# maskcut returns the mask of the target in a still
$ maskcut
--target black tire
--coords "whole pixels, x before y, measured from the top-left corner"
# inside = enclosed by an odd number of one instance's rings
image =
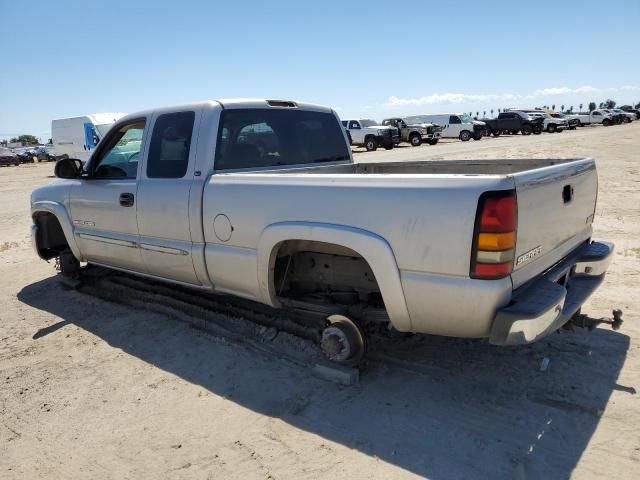
[[[470,132],[467,130],[462,130],[459,135],[459,139],[464,142],[469,141],[471,138],[471,132]]]
[[[499,130],[494,130],[493,129],[492,134],[494,137],[499,137],[501,133]]]
[[[365,147],[367,151],[376,151],[378,147],[378,141],[375,137],[371,136],[372,137],[367,137],[365,140]]]
[[[62,276],[68,279],[73,280],[77,280],[80,275],[80,263],[68,248],[60,253],[58,260],[58,268]]]
[[[610,119],[604,119],[602,123],[605,126],[610,126],[612,123]]]
[[[584,124],[583,124],[581,120],[579,120],[578,125],[580,127],[582,127],[586,125]]]
[[[552,123],[548,125],[546,131],[549,133],[555,133],[557,130],[557,125]]]
[[[482,133],[474,133],[473,138],[474,141],[478,141],[482,139],[483,135]]]
[[[392,143],[390,144],[384,145],[384,149],[387,150],[392,150],[394,148],[394,144]]]
[[[630,123],[631,121],[631,119],[629,117],[625,116],[624,121],[624,123]]]
[[[531,135],[533,131],[532,125],[526,124],[522,126],[521,131],[522,135]]]
[[[512,135],[514,135],[518,134],[518,130],[511,130],[508,132]]]
[[[409,142],[412,146],[416,147],[421,145],[422,143],[422,139],[420,134],[416,133],[412,133],[409,138]]]
[[[427,143],[432,146],[436,145],[437,144],[439,140],[438,139],[434,139],[432,140],[428,140],[428,142]]]
[[[535,135],[540,135],[542,132],[543,131],[542,128],[534,128],[532,133]]]

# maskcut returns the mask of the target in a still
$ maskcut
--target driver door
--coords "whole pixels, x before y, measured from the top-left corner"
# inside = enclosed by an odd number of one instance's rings
[[[88,174],[72,186],[70,193],[70,210],[77,244],[85,260],[94,263],[142,273],[146,273],[139,248],[139,237],[136,212],[137,208],[137,189],[139,174],[139,161],[142,157],[146,138],[145,119],[141,118],[121,124],[111,130],[98,147],[87,166]]]

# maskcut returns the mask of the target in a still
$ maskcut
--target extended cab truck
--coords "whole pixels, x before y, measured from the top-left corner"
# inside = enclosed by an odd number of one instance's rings
[[[364,119],[359,120],[343,120],[342,124],[348,133],[348,138],[351,144],[357,146],[364,146],[367,151],[375,151],[380,145],[389,150],[394,148],[394,146],[400,143],[400,135],[398,129],[394,127],[379,125],[374,120]]]
[[[580,126],[595,124],[602,124],[608,126],[614,124],[614,120],[612,115],[608,111],[602,110],[595,110],[587,114],[571,114],[567,116],[570,119],[578,119]]]
[[[408,124],[405,119],[396,117],[382,120],[382,125],[394,127],[398,129],[400,133],[400,140],[409,143],[413,146],[419,146],[424,142],[433,145],[437,144],[441,136],[442,128],[438,125],[430,123]]]
[[[78,277],[82,261],[213,292],[235,295],[278,308],[294,309],[328,316],[321,344],[329,359],[342,363],[357,364],[364,353],[363,325],[375,323],[401,331],[487,339],[496,345],[518,345],[536,341],[565,324],[603,280],[614,246],[591,239],[597,192],[596,166],[593,159],[545,159],[354,163],[337,115],[329,108],[286,101],[250,100],[220,100],[141,112],[121,118],[108,132],[83,168],[79,159],[58,160],[55,170],[58,179],[33,191],[31,198],[32,241],[37,254],[45,261],[58,257],[62,276]]]
[[[542,133],[543,129],[543,118],[533,118],[526,113],[519,111],[508,111],[499,113],[498,117],[494,119],[486,120],[487,129],[490,129],[493,136],[498,136],[505,133],[512,134],[522,133],[523,135],[538,134]]]
[[[617,108],[610,109],[613,113],[619,115],[622,120],[623,123],[629,123],[636,119],[636,117],[635,113],[629,112],[627,112],[621,109]]]

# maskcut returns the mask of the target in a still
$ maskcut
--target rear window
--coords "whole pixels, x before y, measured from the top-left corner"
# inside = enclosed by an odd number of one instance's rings
[[[215,161],[215,169],[239,169],[338,161],[350,159],[349,153],[341,126],[333,114],[300,110],[260,109],[223,110],[218,136]]]

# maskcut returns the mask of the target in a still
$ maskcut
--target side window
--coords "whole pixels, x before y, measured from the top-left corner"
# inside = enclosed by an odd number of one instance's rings
[[[145,124],[145,120],[140,120],[121,126],[116,130],[111,132],[110,136],[104,139],[104,147],[98,154],[97,158],[93,160],[90,169],[92,177],[104,179],[113,178],[136,178],[138,163],[140,155],[142,140]]]
[[[341,122],[343,126],[343,127],[347,127],[348,123],[347,121],[341,121]]]
[[[187,170],[195,115],[193,111],[162,114],[157,119],[154,126],[149,151],[147,166],[147,177],[152,178],[183,178]]]
[[[356,121],[351,121],[349,127],[349,129],[361,129],[361,128],[358,122]]]
[[[597,112],[595,111],[591,114],[595,116],[599,116],[601,115],[600,112]]]
[[[461,124],[461,121],[459,117],[454,115],[451,115],[449,119],[449,123],[452,124]]]

